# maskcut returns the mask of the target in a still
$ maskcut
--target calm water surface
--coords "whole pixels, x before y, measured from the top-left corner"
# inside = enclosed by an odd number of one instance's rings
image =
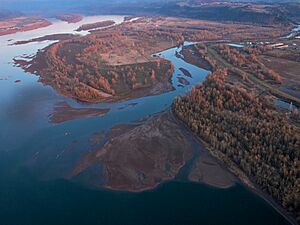
[[[47,41],[16,46],[10,46],[14,41],[25,40],[55,33],[75,33],[74,30],[84,23],[113,19],[118,23],[124,21],[122,16],[100,16],[98,17],[87,17],[81,22],[74,24],[53,20],[53,24],[49,27],[0,37],[0,225],[10,225],[95,224],[175,224],[200,224],[215,225],[244,224],[279,225],[288,224],[285,219],[263,200],[244,187],[238,184],[228,189],[219,189],[200,184],[195,184],[176,181],[163,184],[155,190],[139,193],[114,192],[105,190],[91,190],[83,188],[61,179],[57,174],[70,170],[81,154],[91,150],[89,139],[93,133],[108,130],[115,125],[130,123],[169,108],[174,97],[186,93],[190,87],[204,80],[209,71],[194,66],[175,56],[176,51],[180,51],[181,47],[170,49],[157,54],[172,61],[175,67],[175,71],[172,80],[174,91],[155,96],[140,98],[124,102],[87,105],[81,104],[73,100],[57,95],[53,89],[38,82],[38,77],[24,72],[12,64],[14,57],[20,58],[33,55],[39,50],[54,42]],[[102,117],[75,120],[59,124],[51,124],[48,117],[56,104],[63,101],[76,108],[90,107],[110,109],[109,113]],[[41,164],[36,171],[27,171],[28,163],[32,158],[40,160]],[[181,86],[178,82],[178,77],[183,77],[189,81],[191,85]],[[192,74],[192,78],[185,77],[178,68],[185,68]],[[37,180],[36,175],[47,176],[47,180]],[[86,36],[87,32],[76,32]],[[185,45],[193,44],[186,41]],[[14,82],[21,79],[21,83]]]

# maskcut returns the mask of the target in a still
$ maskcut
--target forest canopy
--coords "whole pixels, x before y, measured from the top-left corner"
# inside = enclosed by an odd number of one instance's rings
[[[289,123],[285,117],[276,113],[264,98],[259,98],[252,92],[241,87],[231,85],[226,82],[227,74],[227,70],[218,70],[207,77],[206,81],[201,85],[192,89],[188,96],[177,98],[173,105],[173,110],[177,117],[189,126],[196,135],[210,145],[212,149],[221,153],[236,165],[266,192],[268,193],[284,206],[288,211],[294,213],[300,223],[300,134],[298,128]]]

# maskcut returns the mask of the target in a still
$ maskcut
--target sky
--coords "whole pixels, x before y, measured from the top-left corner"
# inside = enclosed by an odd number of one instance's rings
[[[19,11],[27,13],[46,13],[50,13],[58,11],[67,11],[74,12],[78,11],[79,12],[83,10],[87,10],[92,7],[95,6],[99,7],[100,5],[113,4],[132,3],[137,3],[141,4],[141,2],[147,2],[151,1],[156,2],[168,1],[166,0],[108,0],[52,0],[0,0],[0,10],[4,10]]]

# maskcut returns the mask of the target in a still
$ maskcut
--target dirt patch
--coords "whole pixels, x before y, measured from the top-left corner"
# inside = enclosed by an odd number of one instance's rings
[[[181,77],[178,77],[178,80],[180,84],[185,85],[189,85],[190,84],[189,81],[188,82],[185,78]]]
[[[105,143],[103,147],[83,157],[74,170],[73,176],[77,175],[85,171],[92,166],[96,164],[102,164],[106,180],[105,187],[116,190],[131,191],[140,191],[154,188],[162,182],[174,179],[180,169],[193,154],[193,150],[192,146],[181,130],[181,126],[167,114],[154,117],[143,124],[136,126],[128,126],[127,129],[114,129],[112,138]]]
[[[184,75],[188,77],[192,77],[189,71],[183,68],[179,68],[179,69]]]
[[[237,179],[217,162],[216,159],[211,156],[207,151],[203,151],[195,164],[189,175],[189,180],[196,182],[204,183],[218,188],[228,188],[232,186],[236,183]]]
[[[232,186],[236,180],[227,170],[220,166],[216,160],[209,155],[204,148],[198,160],[192,160],[192,158],[197,157],[192,135],[183,127],[181,123],[174,118],[170,112],[166,112],[152,117],[141,124],[135,124],[123,125],[112,128],[106,136],[106,141],[102,147],[83,156],[75,166],[70,178],[91,187],[99,188],[104,187],[115,190],[137,192],[152,189],[164,182],[176,179],[179,173],[192,173],[188,176],[190,181],[205,183],[214,187],[225,188]],[[98,174],[101,173],[105,181],[102,186],[98,186],[92,174]],[[97,172],[94,170],[97,166],[102,168]],[[191,170],[185,168],[190,168],[190,163],[194,164]],[[90,175],[89,171],[94,171]]]
[[[284,79],[283,83],[280,86],[281,90],[285,91],[290,94],[294,96],[299,98],[300,96],[300,64],[299,62],[281,58],[266,56],[262,56],[261,59],[264,64],[269,68],[275,71],[281,75]]]

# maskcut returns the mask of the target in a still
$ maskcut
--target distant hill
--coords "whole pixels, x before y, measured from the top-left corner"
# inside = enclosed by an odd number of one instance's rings
[[[42,0],[38,1],[32,0],[1,0],[2,6],[12,11],[19,11],[28,14],[38,14],[46,16],[52,16],[58,13],[75,13],[88,15],[95,14],[108,14],[131,15],[156,15],[193,18],[198,19],[218,21],[228,21],[248,23],[258,23],[267,25],[278,22],[283,23],[288,23],[292,21],[296,23],[300,21],[300,5],[299,0],[210,0],[191,0],[187,1],[173,0],[112,0],[108,1],[102,0]],[[14,14],[5,13],[1,16],[4,18]],[[1,5],[0,8],[1,13]]]
[[[19,12],[6,10],[1,10],[0,8],[0,20],[12,18],[23,15],[23,14]]]

